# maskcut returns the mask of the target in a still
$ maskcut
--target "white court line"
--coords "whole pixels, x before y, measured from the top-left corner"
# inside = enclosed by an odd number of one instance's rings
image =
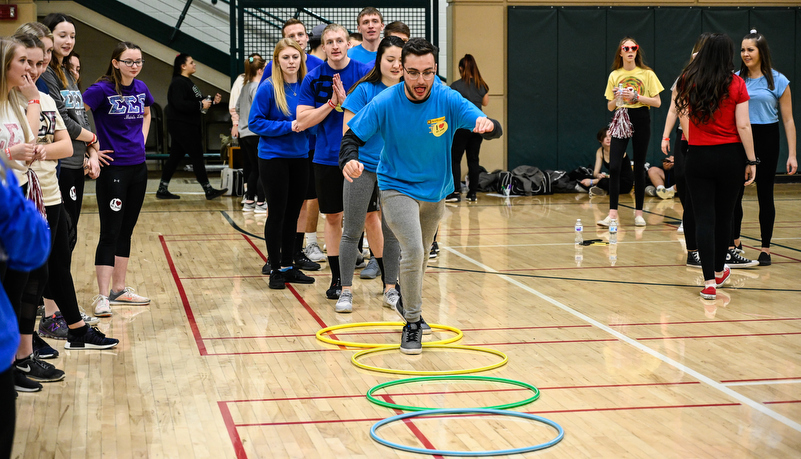
[[[572,315],[614,336],[620,340],[654,357],[699,380],[750,407],[776,420],[801,433],[801,424],[786,417],[749,398],[742,395],[720,383],[658,352],[590,317],[548,296],[537,291],[506,275],[500,274],[499,277],[546,301]],[[470,262],[488,272],[498,273],[499,272],[482,263],[449,247],[442,247],[442,249],[450,252]]]
[[[796,384],[801,383],[801,379],[791,379],[793,380],[769,381],[760,381],[740,382],[726,383],[722,383],[722,385],[729,386],[744,386],[763,385],[786,384]]]

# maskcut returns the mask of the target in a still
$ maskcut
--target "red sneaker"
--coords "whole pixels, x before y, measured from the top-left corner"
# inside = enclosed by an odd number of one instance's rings
[[[707,300],[715,300],[716,298],[716,287],[714,286],[706,286],[700,293],[701,297]]]
[[[728,265],[724,265],[723,275],[720,277],[715,276],[716,287],[719,288],[729,279],[731,272],[731,270]]]

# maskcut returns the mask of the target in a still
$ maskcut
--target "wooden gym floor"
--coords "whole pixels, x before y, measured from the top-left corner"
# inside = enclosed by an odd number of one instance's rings
[[[509,355],[507,365],[474,374],[524,381],[541,389],[539,400],[514,410],[547,417],[564,427],[565,438],[552,448],[516,457],[696,458],[801,457],[801,311],[798,300],[801,256],[801,184],[776,185],[777,214],[772,266],[735,270],[715,302],[700,299],[701,270],[685,267],[684,237],[676,231],[682,210],[678,200],[645,199],[647,228],[633,228],[632,197],[621,197],[621,228],[613,267],[609,246],[597,245],[575,250],[573,226],[578,217],[585,223],[585,238],[607,238],[593,223],[605,215],[609,199],[570,194],[504,199],[480,194],[478,203],[449,204],[439,234],[440,256],[429,264],[424,287],[424,315],[428,322],[460,328],[465,336],[457,344],[489,348]],[[405,377],[360,369],[349,361],[357,350],[316,341],[317,330],[332,325],[399,320],[381,301],[381,281],[354,279],[354,313],[337,315],[324,293],[331,279],[327,263],[313,275],[318,282],[274,292],[260,272],[267,253],[262,239],[265,216],[241,213],[240,199],[227,197],[207,203],[192,179],[175,180],[172,191],[184,194],[180,201],[156,201],[157,179],[152,179],[134,237],[128,284],[153,300],[151,306],[114,307],[114,317],[102,320],[98,328],[121,341],[116,350],[65,352],[62,341],[52,341],[62,355],[51,362],[67,372],[66,380],[45,385],[43,392],[19,395],[14,458],[150,458],[421,457],[379,445],[368,436],[373,423],[401,412],[371,404],[363,395],[376,384]],[[422,448],[473,451],[518,448],[549,441],[556,435],[554,429],[519,418],[470,416],[457,418],[418,418],[380,428],[379,434],[390,441]],[[376,396],[399,404],[447,408],[501,405],[529,397],[527,390],[498,382],[418,382],[389,388]],[[392,350],[363,357],[367,365],[430,371],[484,367],[500,361],[497,355],[458,349],[425,349],[421,357],[409,357]],[[80,302],[88,312],[96,291],[93,260],[98,234],[97,206],[91,185],[87,187],[73,269]],[[759,235],[755,189],[746,190],[743,238],[747,256],[756,258]],[[370,327],[337,331],[333,337],[347,341],[398,343],[398,328]],[[453,336],[451,332],[434,332],[437,340]]]

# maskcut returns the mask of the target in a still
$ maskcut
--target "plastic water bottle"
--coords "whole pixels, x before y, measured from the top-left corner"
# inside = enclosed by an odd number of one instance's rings
[[[212,96],[209,95],[203,100],[211,102],[212,100]],[[208,109],[204,108],[202,108],[201,111],[202,114],[206,114],[208,111]]]
[[[509,183],[504,189],[504,196],[508,198],[510,196],[512,187],[511,183]]]
[[[623,83],[619,83],[618,88],[618,92],[616,98],[616,106],[622,106],[626,104],[627,103],[623,100],[622,93],[624,89]]]
[[[583,243],[583,227],[582,223],[580,219],[577,219],[577,221],[575,225],[575,244],[580,245]]]
[[[617,243],[617,237],[618,225],[616,219],[612,219],[610,223],[609,230],[609,243],[613,245]]]

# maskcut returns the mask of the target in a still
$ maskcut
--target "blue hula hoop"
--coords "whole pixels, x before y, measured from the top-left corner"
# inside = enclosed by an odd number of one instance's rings
[[[554,421],[538,416],[520,412],[505,410],[470,408],[465,409],[435,409],[402,414],[381,420],[372,426],[370,430],[370,436],[375,441],[391,448],[414,453],[467,457],[476,457],[517,454],[539,450],[551,447],[563,439],[564,431],[562,427]],[[477,413],[510,416],[514,416],[541,422],[556,429],[558,433],[557,437],[548,442],[531,446],[513,449],[470,452],[416,448],[391,442],[377,436],[376,429],[391,422],[413,417],[447,414],[467,414],[469,413]]]

